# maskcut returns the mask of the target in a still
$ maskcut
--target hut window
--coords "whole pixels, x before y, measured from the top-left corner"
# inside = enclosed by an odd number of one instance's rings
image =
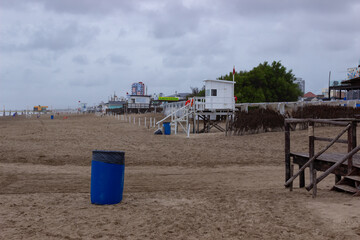
[[[211,89],[211,96],[217,96],[217,89]]]
[[[206,96],[210,96],[210,89],[207,89],[206,92]]]

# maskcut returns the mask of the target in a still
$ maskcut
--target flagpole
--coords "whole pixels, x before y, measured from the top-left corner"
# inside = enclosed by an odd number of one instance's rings
[[[233,67],[233,84],[235,81],[234,82],[235,71],[235,64]]]

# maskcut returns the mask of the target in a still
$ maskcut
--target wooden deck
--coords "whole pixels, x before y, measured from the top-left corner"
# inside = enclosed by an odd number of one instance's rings
[[[318,157],[314,162],[314,168],[319,171],[325,171],[340,159],[344,157],[347,154],[337,153],[324,153]],[[290,155],[293,159],[293,163],[298,164],[300,167],[306,163],[309,159],[309,154],[307,153],[290,153]],[[346,160],[339,168],[335,169],[332,173],[336,175],[344,176],[347,175],[348,171],[348,164]],[[357,168],[360,172],[360,155],[356,153],[353,157],[353,168]]]
[[[317,184],[331,174],[335,174],[335,184],[332,189],[351,193],[355,196],[360,196],[360,154],[356,154],[360,151],[360,145],[357,145],[357,139],[356,128],[360,119],[285,119],[285,186],[290,188],[292,192],[293,182],[299,176],[299,188],[305,187],[305,168],[309,168],[310,178],[310,182],[306,187],[308,191],[313,190],[313,197],[316,197],[317,191]],[[306,153],[301,153],[291,152],[290,147],[290,125],[296,123],[306,123],[308,126],[309,151]],[[327,124],[345,127],[334,139],[315,136],[315,123],[320,124]],[[335,142],[342,143],[348,144],[348,153],[325,153]],[[315,141],[322,141],[331,142],[324,148],[315,154]],[[299,170],[295,174],[293,164],[299,165]],[[342,140],[339,138],[347,132],[347,140]],[[325,172],[317,177],[317,171]]]

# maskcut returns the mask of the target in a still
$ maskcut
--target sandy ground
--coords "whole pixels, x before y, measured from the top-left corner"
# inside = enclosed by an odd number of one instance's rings
[[[332,175],[319,184],[318,197],[313,199],[310,192],[298,188],[297,180],[293,193],[284,188],[284,132],[263,133],[254,135],[224,137],[223,133],[198,134],[188,138],[183,134],[166,136],[153,135],[153,130],[109,117],[97,117],[93,115],[74,115],[64,120],[62,116],[50,121],[50,116],[27,119],[21,116],[16,118],[0,117],[0,239],[360,239],[360,199],[343,193],[329,191],[335,179]],[[126,160],[124,198],[120,204],[99,206],[90,203],[90,181],[92,150],[124,150]],[[292,150],[307,152],[307,131],[292,132]],[[325,136],[335,136],[341,129],[326,127],[316,128],[316,133]],[[336,146],[332,151],[344,151],[343,146]]]

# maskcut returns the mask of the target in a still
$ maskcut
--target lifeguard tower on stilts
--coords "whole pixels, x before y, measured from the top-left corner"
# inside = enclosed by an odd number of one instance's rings
[[[186,102],[169,103],[164,106],[164,112],[166,116],[165,118],[157,122],[159,129],[162,122],[170,122],[175,134],[177,134],[179,129],[184,131],[189,136],[190,132],[195,133],[204,133],[209,132],[211,128],[215,128],[220,131],[225,132],[230,129],[232,125],[230,122],[232,121],[235,110],[234,87],[234,82],[222,80],[205,80],[205,97],[195,97],[190,99]],[[219,125],[220,121],[226,119],[226,126],[224,127]],[[203,128],[200,130],[200,121],[203,121]]]

